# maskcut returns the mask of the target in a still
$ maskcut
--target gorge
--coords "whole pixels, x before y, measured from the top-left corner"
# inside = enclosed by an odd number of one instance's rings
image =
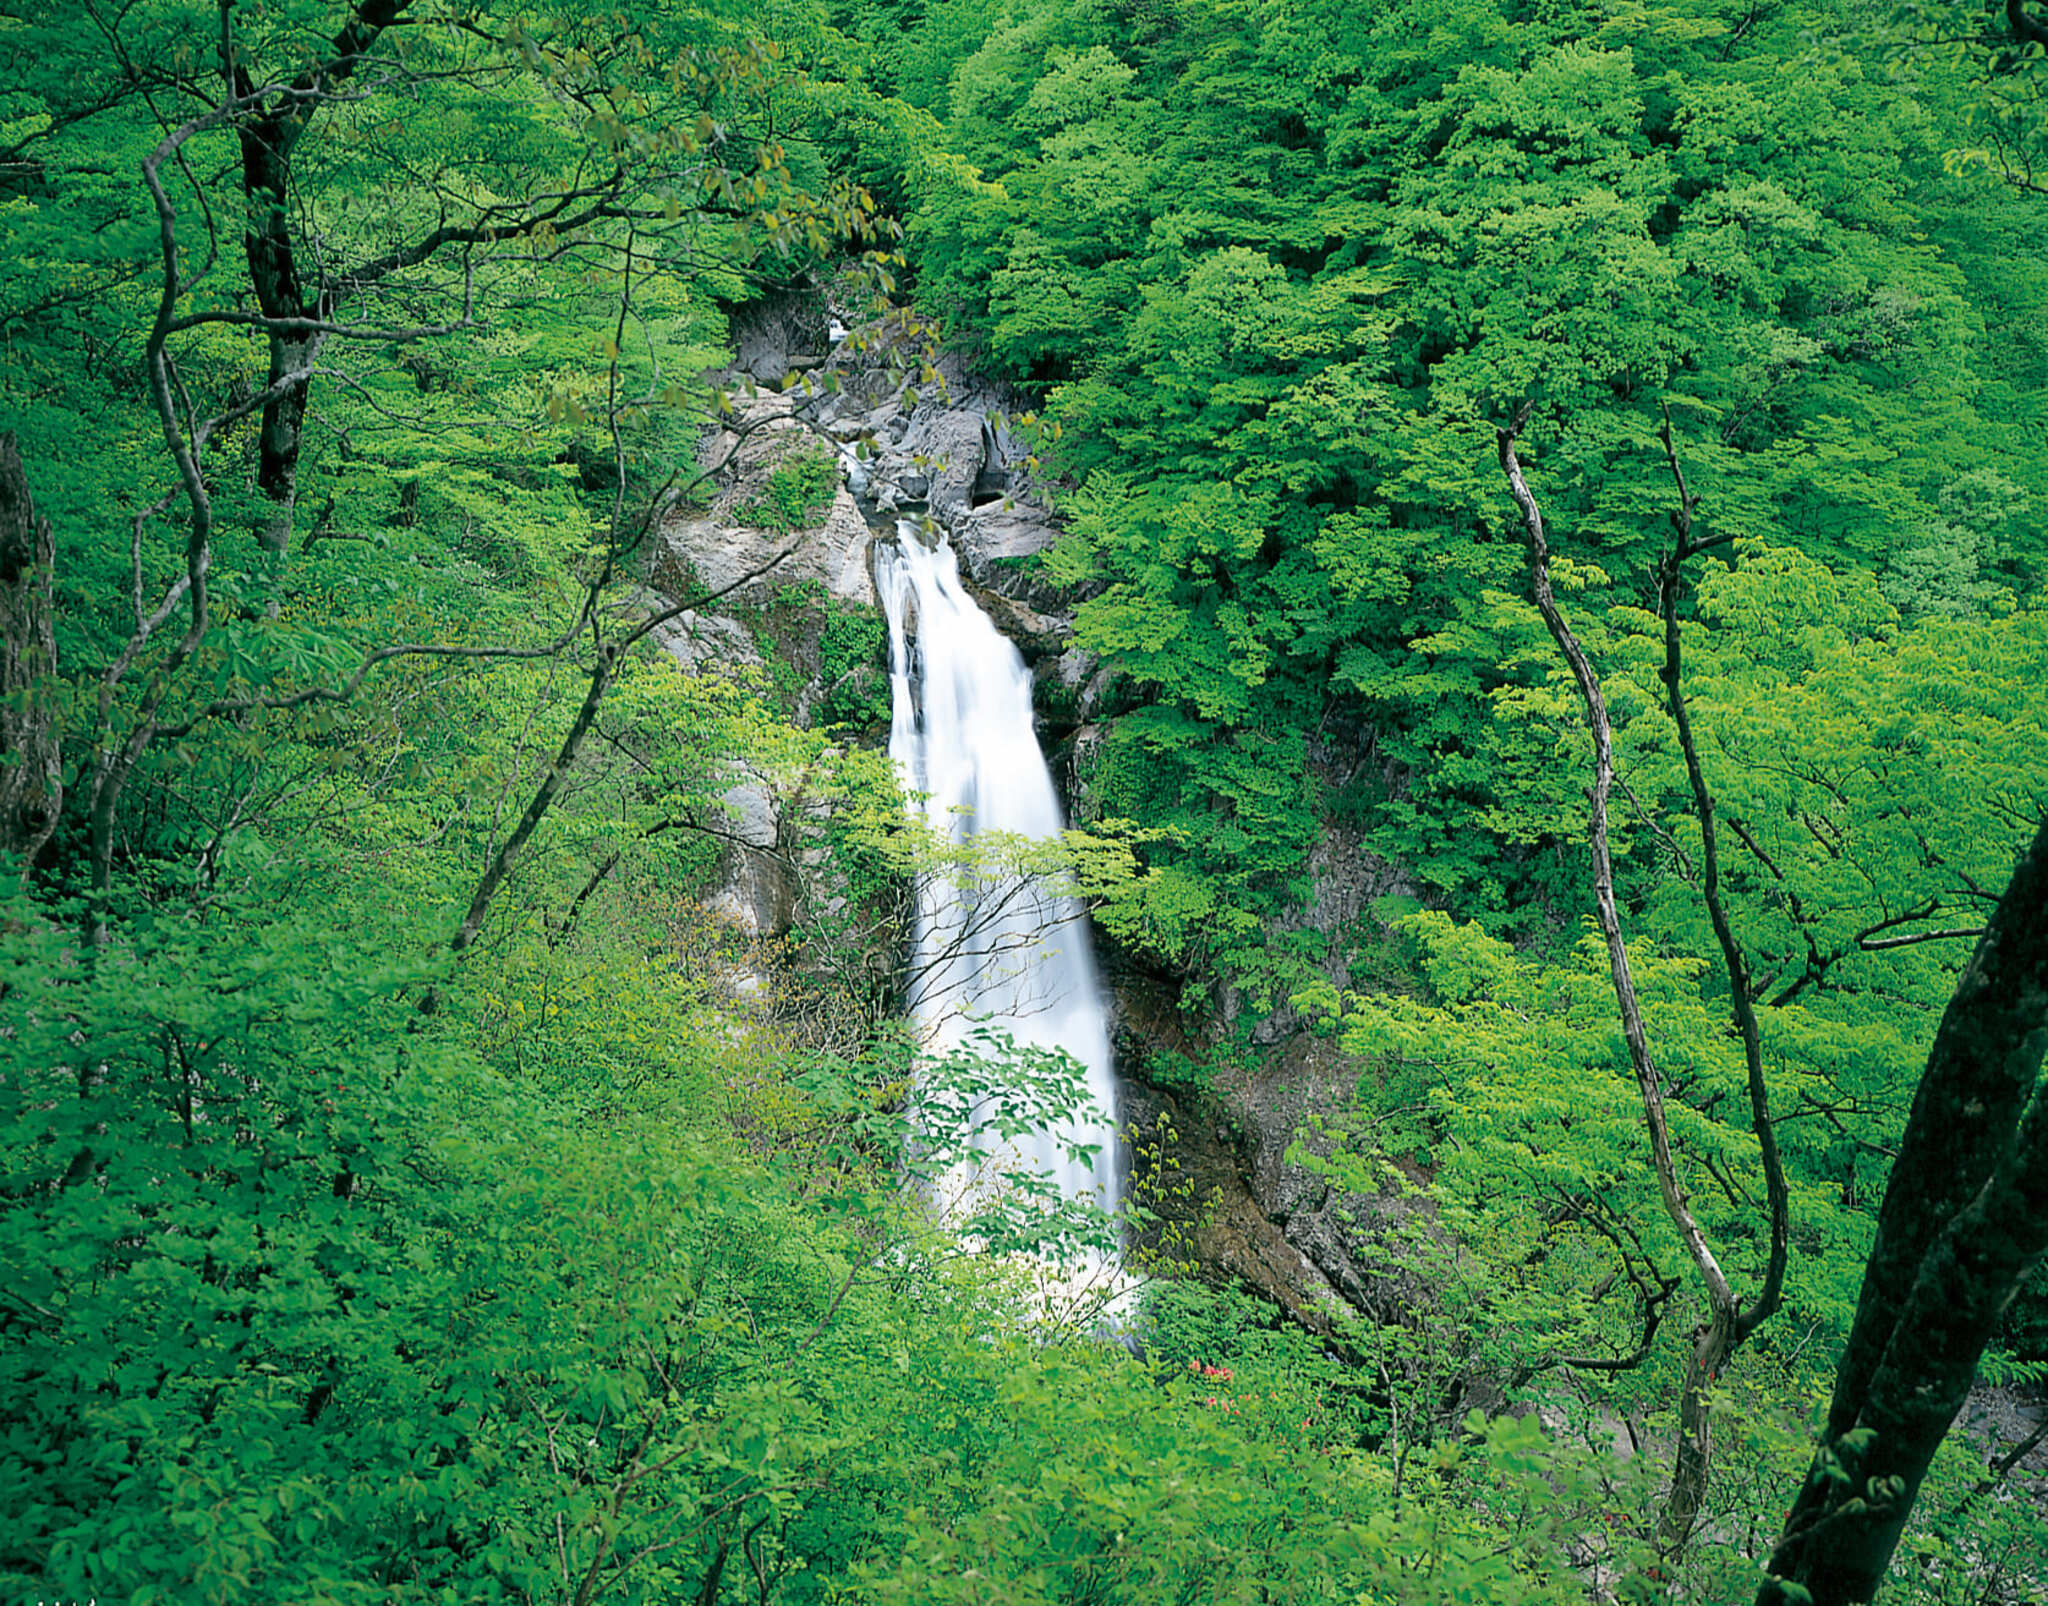
[[[32,0],[0,13],[0,1582],[21,1599],[507,1606],[1607,1606],[1683,1602],[2031,1606],[2048,1596],[2048,1098],[2039,1059],[2048,1013],[2048,279],[2043,0],[1879,11],[1803,0],[777,0],[777,5]],[[1040,1298],[1058,1265],[1130,1293],[1119,1344]]]

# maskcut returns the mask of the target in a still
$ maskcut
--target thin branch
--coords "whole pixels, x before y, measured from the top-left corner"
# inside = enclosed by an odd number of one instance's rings
[[[1730,1336],[1731,1346],[1742,1342],[1780,1306],[1789,1249],[1789,1191],[1770,1115],[1752,983],[1744,951],[1736,937],[1720,893],[1719,853],[1713,800],[1702,769],[1682,685],[1682,641],[1676,605],[1686,558],[1711,544],[1694,538],[1694,516],[1699,501],[1687,486],[1666,407],[1659,433],[1679,499],[1671,517],[1677,540],[1658,574],[1660,607],[1664,625],[1665,655],[1662,677],[1694,799],[1702,845],[1702,894],[1729,979],[1731,1005],[1743,1047],[1753,1128],[1764,1169],[1771,1245],[1764,1280],[1755,1298],[1736,1315]]]
[[[1987,928],[1981,926],[1972,928],[1947,928],[1886,938],[1859,938],[1858,947],[1866,953],[1917,945],[1928,942],[1981,937]]]
[[[2048,1418],[2044,1418],[2028,1435],[1989,1467],[1987,1477],[1979,1482],[1975,1493],[1987,1492],[2006,1476],[2048,1438]]]
[[[1749,830],[1739,819],[1730,816],[1726,818],[1729,827],[1743,844],[1771,873],[1775,879],[1782,882],[1785,878],[1782,870],[1771,855],[1764,849]]]
[[[786,1369],[794,1366],[796,1360],[822,1336],[836,1315],[842,1302],[853,1287],[861,1265],[856,1261],[849,1269],[820,1319],[803,1341],[792,1350],[783,1363]]]
[[[185,315],[172,321],[167,332],[178,333],[209,325],[223,325],[259,329],[269,334],[301,337],[319,335],[370,342],[403,343],[449,335],[475,326],[468,316],[454,322],[437,325],[397,328],[382,328],[338,323],[315,317],[291,316],[267,316],[260,313],[218,310]]]
[[[763,576],[796,551],[794,543],[718,591],[659,612],[633,630],[599,646],[591,671],[589,689],[549,768],[517,824],[492,859],[451,942],[451,950],[459,954],[472,945],[491,904],[524,847],[557,796],[627,651],[654,629],[693,608],[699,608]]]
[[[1644,807],[1625,777],[1617,773],[1614,778],[1614,782],[1631,806],[1639,822],[1655,836],[1673,855],[1684,878],[1691,883],[1695,875],[1691,860],[1673,834]]]

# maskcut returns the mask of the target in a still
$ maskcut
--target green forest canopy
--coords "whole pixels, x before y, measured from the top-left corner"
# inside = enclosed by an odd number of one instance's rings
[[[37,6],[0,19],[0,425],[20,455],[5,510],[6,904],[0,1207],[0,1573],[23,1591],[127,1600],[1509,1601],[1750,1593],[1801,1480],[1921,1064],[1960,967],[2044,808],[2043,233],[2033,42],[1960,7],[1885,22],[1827,4],[1078,3],[467,8],[427,0],[216,6]],[[793,934],[787,1010],[738,1011],[715,977],[742,958],[698,911],[735,765],[813,777],[821,877],[855,910],[904,878],[895,781],[861,730],[802,728],[774,681],[686,675],[647,642],[648,570],[651,522],[701,482],[729,316],[765,291],[826,281],[855,318],[906,295],[982,368],[1025,390],[1066,530],[1041,575],[1077,590],[1077,641],[1117,671],[1091,805],[1143,828],[1142,871],[1107,889],[1103,930],[1203,1014],[1221,987],[1334,1032],[1362,1069],[1356,1118],[1309,1158],[1353,1195],[1426,1191],[1387,1274],[1436,1291],[1399,1321],[1312,1339],[1240,1293],[1162,1276],[1143,1299],[1143,1355],[1030,1324],[1016,1270],[933,1228],[901,1195],[909,1048],[892,1000],[847,984],[859,921],[822,915]],[[1530,402],[1522,452],[1557,541],[1554,573],[1617,722],[1616,875],[1695,1207],[1736,1276],[1768,1255],[1744,1069],[1695,868],[1704,844],[1662,685],[1654,565],[1671,540],[1665,416],[1716,549],[1690,572],[1681,636],[1791,1194],[1786,1306],[1711,1384],[1717,1443],[1705,1513],[1676,1543],[1657,1524],[1696,1293],[1658,1198],[1589,912],[1586,724],[1533,607],[1494,432]],[[1954,1443],[1921,1496],[1887,1599],[2030,1600],[2048,1542],[2022,1476]],[[1417,889],[1334,936],[1297,929],[1314,844],[1338,821]],[[2048,1358],[2040,1294],[2009,1312],[1989,1375],[2037,1384]],[[1059,1070],[1020,1069],[1053,1120]]]

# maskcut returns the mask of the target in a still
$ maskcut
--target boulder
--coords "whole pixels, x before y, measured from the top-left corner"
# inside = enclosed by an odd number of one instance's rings
[[[959,516],[955,526],[956,541],[970,566],[980,575],[994,560],[1033,557],[1051,548],[1060,533],[1052,514],[1035,501],[1009,495]]]
[[[789,932],[798,893],[795,874],[778,851],[781,833],[778,807],[768,782],[761,776],[745,773],[720,796],[723,820],[714,816],[705,823],[725,841],[714,889],[701,901],[706,910],[749,938],[777,938]]]
[[[729,513],[683,513],[672,516],[662,525],[661,538],[669,552],[688,567],[698,586],[710,594],[737,587],[730,595],[734,601],[760,604],[785,586],[815,580],[833,597],[872,606],[876,600],[867,561],[872,531],[850,495],[842,485],[818,526],[795,532],[771,531],[736,522]]]
[[[654,630],[654,639],[677,660],[687,674],[728,673],[761,666],[762,659],[751,632],[741,622],[727,615],[690,610]]]
[[[732,369],[765,383],[779,383],[791,370],[793,356],[823,351],[830,343],[830,319],[821,297],[812,291],[796,290],[771,294],[738,307],[729,314],[728,331],[734,354]]]

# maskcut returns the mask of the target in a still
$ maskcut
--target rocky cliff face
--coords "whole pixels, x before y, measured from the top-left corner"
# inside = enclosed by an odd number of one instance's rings
[[[1046,551],[1059,531],[1004,419],[1024,403],[949,357],[938,361],[936,382],[874,350],[860,354],[836,325],[822,328],[809,308],[755,312],[739,331],[732,425],[703,443],[705,465],[717,467],[720,491],[711,508],[671,518],[663,531],[668,563],[714,590],[761,570],[722,606],[759,606],[788,586],[811,584],[843,606],[874,606],[869,550],[877,536],[893,540],[898,519],[931,520],[951,538],[976,598],[1021,651],[1037,677],[1041,737],[1067,785],[1070,818],[1092,815],[1086,775],[1113,677],[1071,642],[1074,595],[1049,587],[1017,561]],[[1208,1058],[1246,1006],[1226,991],[1197,1011],[1183,1007],[1181,978],[1153,975],[1108,952],[1105,967],[1114,996],[1119,1077],[1133,1188],[1162,1221],[1149,1246],[1165,1259],[1193,1262],[1200,1275],[1259,1291],[1317,1332],[1331,1332],[1336,1308],[1387,1319],[1423,1294],[1389,1271],[1381,1245],[1409,1207],[1397,1199],[1352,1199],[1286,1156],[1297,1140],[1316,1144],[1315,1121],[1340,1117],[1350,1102],[1357,1071],[1287,1009],[1267,1016],[1249,1031],[1253,1053],[1199,1090],[1154,1082],[1148,1067]],[[786,932],[797,895],[789,803],[769,777],[745,776],[730,794],[733,842],[712,906],[746,931],[771,939]],[[1361,930],[1376,899],[1414,889],[1333,821],[1313,856],[1314,892],[1276,924],[1330,936],[1332,980],[1346,983],[1344,934]],[[761,529],[741,516],[793,460],[826,450],[836,457],[841,483],[803,529]],[[682,619],[666,645],[698,672],[759,662],[754,635],[732,610]],[[1334,790],[1371,754],[1367,737],[1339,731],[1312,755]],[[815,675],[814,641],[777,641],[776,651]]]
[[[1001,421],[1019,401],[945,358],[932,381],[885,339],[861,352],[815,300],[784,298],[755,306],[734,323],[735,366],[723,376],[732,404],[729,424],[700,443],[700,465],[713,473],[718,491],[708,507],[679,510],[664,522],[652,579],[669,593],[728,592],[714,607],[684,615],[663,636],[663,645],[693,674],[762,667],[761,648],[743,614],[758,619],[779,598],[808,588],[828,606],[874,608],[871,550],[875,537],[894,539],[898,519],[929,519],[945,531],[961,555],[969,587],[1046,681],[1084,685],[1094,663],[1068,649],[1071,621],[1060,598],[1005,562],[1042,553],[1058,533],[1042,501],[1027,483],[1023,449]],[[710,908],[747,935],[773,940],[786,934],[799,896],[785,790],[772,777],[744,776],[727,795],[733,837]],[[836,464],[836,487],[791,528],[776,516],[776,480],[823,454]],[[798,623],[776,634],[773,654],[808,678],[795,697],[800,723],[827,692],[816,630]]]

